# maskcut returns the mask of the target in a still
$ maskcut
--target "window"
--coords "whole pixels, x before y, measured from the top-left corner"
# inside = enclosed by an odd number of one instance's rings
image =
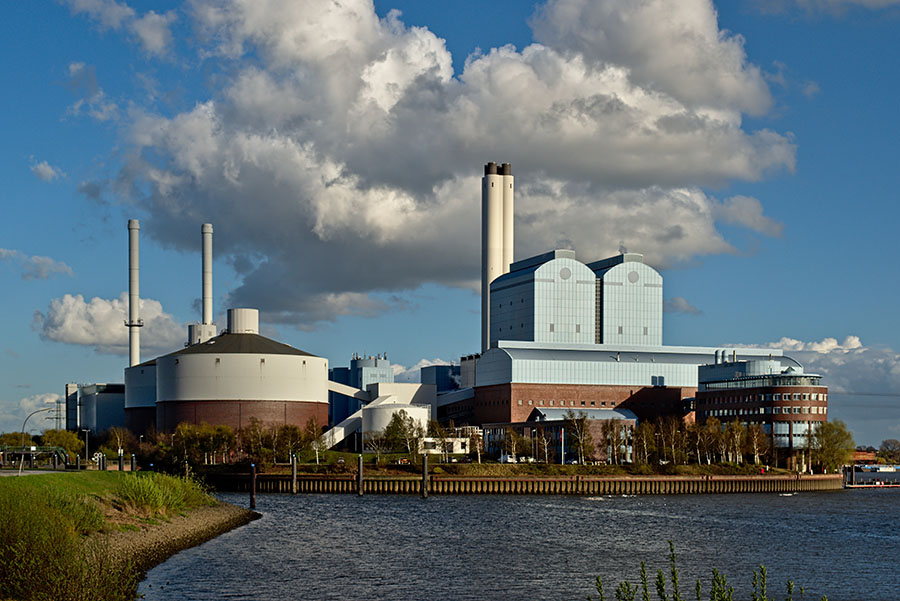
[[[554,400],[550,400],[550,406],[554,406]]]
[[[538,403],[541,407],[542,406],[544,405],[544,401],[543,400],[539,400]]]
[[[607,403],[604,401],[602,401],[601,404],[601,406],[606,406]]]
[[[555,332],[554,323],[550,323],[549,326],[549,331],[551,332]]]
[[[773,413],[776,414],[781,414],[781,408],[779,407],[774,407],[773,409]]]
[[[623,334],[623,326],[618,326],[617,334],[621,335]]]
[[[795,414],[799,414],[800,412],[800,407],[793,407],[793,409],[792,413]]]
[[[809,412],[809,407],[805,406],[803,407],[802,408],[802,413],[804,414],[808,414]]]
[[[809,395],[808,393],[804,393],[803,395],[802,393],[802,400],[806,401],[809,400]]]
[[[645,326],[643,328],[643,335],[646,336],[648,335],[648,328],[649,327]]]
[[[585,406],[586,404],[586,402],[585,401],[581,401],[581,406]]]
[[[523,405],[523,400],[521,399],[518,400],[518,405],[521,406]]]
[[[800,394],[798,393],[793,393],[793,400],[800,400]]]
[[[591,406],[595,406],[595,401],[591,401],[590,404]]]
[[[818,399],[818,393],[812,393],[811,397],[813,401],[819,400]]]
[[[576,324],[575,327],[575,333],[580,333],[580,324]]]
[[[528,402],[529,406],[532,406],[533,404],[533,400],[529,400]]]
[[[781,394],[779,393],[777,393],[773,395],[775,401],[780,401],[781,399]]]

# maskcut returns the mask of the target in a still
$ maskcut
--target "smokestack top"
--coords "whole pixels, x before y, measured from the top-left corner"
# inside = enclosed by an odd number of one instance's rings
[[[500,168],[499,174],[502,175],[507,175],[511,176],[512,175],[511,164],[509,163],[503,163]]]
[[[213,227],[211,223],[203,223],[201,227],[201,233],[204,234],[209,233],[209,234],[213,233]]]
[[[128,228],[129,230],[134,229],[138,230],[140,229],[139,220],[135,219],[129,219],[128,222]]]
[[[485,164],[484,171],[484,175],[494,175],[498,174],[496,162],[489,162]]]

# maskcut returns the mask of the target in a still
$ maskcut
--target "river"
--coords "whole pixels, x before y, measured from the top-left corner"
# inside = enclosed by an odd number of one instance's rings
[[[752,571],[762,563],[768,568],[770,597],[784,599],[787,578],[797,582],[794,599],[800,599],[799,586],[806,586],[806,600],[819,600],[824,593],[831,600],[900,599],[900,571],[898,567],[900,490],[858,490],[827,493],[613,497],[495,496],[434,496],[426,500],[410,496],[296,495],[258,495],[261,519],[173,557],[150,571],[139,589],[148,601],[231,599],[284,601],[293,599],[488,600],[541,600],[586,599],[598,574],[606,581],[606,599],[615,599],[613,589],[620,579],[638,580],[640,561],[646,561],[651,575],[651,595],[656,569],[667,570],[668,539],[675,541],[683,598],[694,599],[694,581],[700,576],[707,599],[711,568],[718,568],[736,588],[736,598],[750,598]],[[246,505],[247,495],[221,494],[220,499]]]

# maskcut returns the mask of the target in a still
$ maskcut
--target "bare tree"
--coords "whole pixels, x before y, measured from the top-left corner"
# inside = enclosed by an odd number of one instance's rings
[[[305,425],[303,432],[303,445],[312,449],[315,453],[317,466],[319,463],[319,454],[325,450],[327,446],[322,433],[322,430],[315,417],[310,417]]]
[[[565,415],[565,423],[566,429],[573,441],[579,464],[585,464],[586,454],[593,450],[593,440],[589,429],[587,416],[584,412],[580,412],[576,415],[572,410],[568,410]]]
[[[751,423],[746,430],[746,440],[747,446],[754,459],[754,464],[758,465],[761,463],[760,458],[768,451],[768,440],[761,424],[757,423]]]
[[[661,436],[662,443],[667,452],[671,452],[671,459],[673,463],[678,464],[677,452],[680,440],[680,430],[684,423],[676,416],[669,415],[658,420],[657,428]]]
[[[656,430],[653,424],[649,422],[643,421],[637,427],[634,437],[634,447],[636,451],[635,455],[638,463],[644,464],[649,463],[650,451],[655,442]]]
[[[484,449],[484,443],[482,435],[478,431],[474,431],[470,434],[469,441],[469,448],[475,451],[477,455],[477,460],[480,465],[481,462],[481,455]]]
[[[380,431],[370,432],[365,433],[364,442],[365,448],[375,454],[375,462],[377,466],[380,461],[381,454],[386,453],[392,450],[392,443],[386,435],[384,430]]]
[[[745,438],[745,428],[739,421],[735,420],[729,422],[726,428],[727,443],[731,460],[739,464],[743,463],[743,445]]]
[[[622,421],[617,419],[604,420],[601,428],[603,437],[603,441],[598,445],[602,456],[605,457],[608,463],[616,464],[620,464],[620,454],[624,439],[624,435]]]
[[[538,426],[536,431],[538,444],[544,458],[544,463],[549,464],[550,462],[550,452],[553,441],[551,435],[544,426]]]

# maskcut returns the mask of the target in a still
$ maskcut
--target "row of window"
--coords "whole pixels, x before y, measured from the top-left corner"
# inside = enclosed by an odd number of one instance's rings
[[[790,400],[799,401],[827,401],[827,394],[823,393],[768,393],[764,394],[759,394],[743,396],[715,397],[708,400],[714,404],[732,403],[762,401],[786,401]]]
[[[714,416],[718,417],[723,416],[755,415],[762,414],[772,414],[776,415],[783,414],[816,414],[827,415],[827,407],[815,406],[811,407],[807,406],[800,407],[795,405],[794,407],[766,407],[743,409],[719,409],[701,412],[704,417]]]
[[[576,406],[576,401],[572,400],[568,401],[568,405],[566,400],[559,400],[559,406],[562,407],[569,406],[573,407]],[[579,405],[583,407],[589,406],[596,407],[598,402],[592,401],[588,401],[582,400]],[[545,400],[537,400],[537,406],[545,406]],[[532,407],[535,403],[535,400],[529,399],[526,404]],[[599,405],[602,407],[606,407],[608,402],[600,400]],[[517,404],[522,407],[525,403],[524,399],[519,399]],[[549,400],[549,406],[556,406],[556,400]],[[609,407],[614,407],[618,404],[614,401],[609,401]]]

